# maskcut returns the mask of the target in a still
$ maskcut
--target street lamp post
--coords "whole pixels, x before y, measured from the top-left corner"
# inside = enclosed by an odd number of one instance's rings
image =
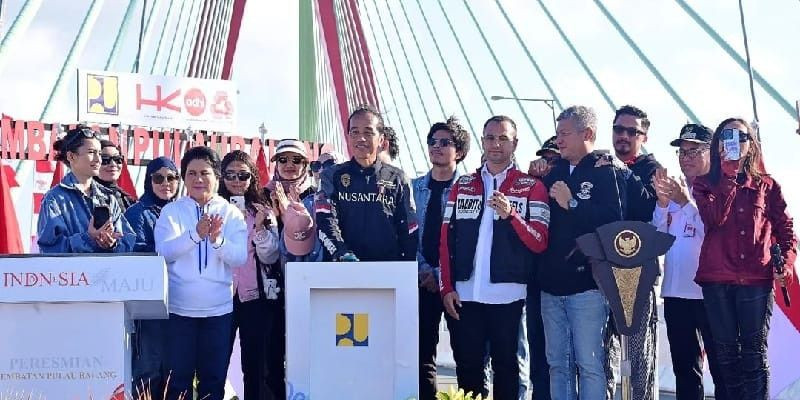
[[[501,100],[515,100],[520,101],[539,102],[543,103],[548,106],[551,110],[554,127],[554,131],[553,135],[555,135],[556,128],[555,101],[554,99],[542,98],[521,98],[515,97],[494,95],[489,98],[494,101]]]

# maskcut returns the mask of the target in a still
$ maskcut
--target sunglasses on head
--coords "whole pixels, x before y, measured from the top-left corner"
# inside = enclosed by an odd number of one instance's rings
[[[335,163],[333,159],[329,159],[321,163],[319,161],[315,161],[311,162],[310,166],[312,173],[316,173],[325,168],[327,168],[331,166]]]
[[[618,135],[622,135],[623,133],[630,137],[635,137],[638,135],[645,135],[646,133],[636,128],[632,127],[627,127],[619,125],[613,125],[613,132]]]
[[[245,171],[241,171],[239,172],[225,172],[224,175],[224,179],[227,181],[233,181],[237,179],[237,177],[239,181],[246,181],[250,179],[251,179],[252,175],[250,172]]]
[[[68,148],[67,143],[72,143],[80,139],[81,137],[86,138],[91,138],[100,139],[95,132],[89,128],[82,128],[77,131],[78,133],[72,134],[70,137],[70,133],[75,132],[75,131],[70,131],[64,139],[64,143],[66,148]]]
[[[440,138],[438,139],[436,138],[431,137],[427,139],[427,145],[430,146],[434,146],[438,143],[440,148],[441,147],[447,147],[454,144],[453,140],[449,138]]]
[[[304,162],[304,158],[299,156],[295,156],[291,158],[291,162],[296,165],[302,164]],[[289,157],[285,156],[281,156],[277,157],[277,162],[281,164],[285,164],[290,161]]]
[[[118,165],[122,165],[124,161],[123,157],[120,155],[112,156],[105,155],[101,156],[101,165],[108,165],[112,162],[113,162]]]
[[[165,175],[157,174],[157,173],[151,175],[151,179],[154,184],[161,184],[167,181],[168,183],[172,183],[178,180],[178,179],[177,175],[169,174]]]

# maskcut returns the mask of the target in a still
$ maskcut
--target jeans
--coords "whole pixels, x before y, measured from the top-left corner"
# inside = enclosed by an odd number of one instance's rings
[[[528,342],[527,323],[526,310],[527,306],[523,306],[518,335],[518,345],[517,356],[519,367],[519,387],[518,400],[529,400],[531,395],[531,384],[529,375],[530,367],[530,350]]]
[[[466,392],[471,392],[475,395],[480,394],[485,398],[489,394],[484,385],[485,377],[485,363],[487,352],[487,340],[493,375],[493,398],[497,400],[514,400],[518,399],[520,374],[517,354],[520,322],[524,299],[507,304],[488,304],[464,301],[459,312],[459,319],[456,323],[455,339],[458,347],[457,372],[458,386]]]
[[[136,396],[147,392],[154,399],[161,399],[166,378],[164,366],[167,334],[167,320],[135,320],[136,331],[133,336],[132,372],[133,378],[133,386],[132,393]]]
[[[193,389],[192,384],[196,373],[198,384],[197,388],[198,398],[204,398],[208,400],[223,400],[225,384],[230,354],[230,340],[232,321],[232,312],[220,316],[195,318],[170,314],[167,326],[167,351],[166,364],[170,373],[169,384],[167,388],[167,400],[178,400],[183,392],[191,399]]]
[[[276,398],[269,393],[267,383],[267,373],[266,362],[269,352],[274,346],[269,333],[273,324],[273,314],[269,307],[266,299],[261,298],[241,303],[237,295],[234,295],[233,319],[231,339],[231,349],[234,343],[235,331],[239,330],[240,344],[241,366],[243,375],[244,399],[263,400],[270,400]]]
[[[532,287],[529,283],[526,308],[526,319],[529,350],[529,378],[532,395],[532,400],[550,400],[550,368],[547,360],[545,346],[545,336],[541,308],[541,296],[542,292],[537,288]]]
[[[767,361],[767,340],[774,296],[772,286],[748,286],[724,284],[704,284],[703,288],[704,302],[724,385],[728,399],[765,400],[769,398],[769,371]]]
[[[606,384],[604,339],[609,315],[609,310],[606,300],[597,289],[566,296],[554,296],[545,292],[541,292],[541,308],[546,344],[546,354],[550,370],[550,388],[551,398],[557,400],[593,400],[604,399],[606,395]],[[576,392],[576,379],[578,383]]]

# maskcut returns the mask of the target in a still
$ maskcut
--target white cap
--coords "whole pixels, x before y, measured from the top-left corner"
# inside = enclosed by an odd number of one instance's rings
[[[297,153],[306,159],[308,159],[306,148],[304,144],[300,141],[295,139],[284,139],[280,140],[276,147],[275,154],[272,156],[271,161],[275,161],[278,156],[284,153],[289,152]]]

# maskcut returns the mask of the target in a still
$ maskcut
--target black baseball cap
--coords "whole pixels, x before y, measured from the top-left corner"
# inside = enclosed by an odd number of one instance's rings
[[[553,136],[545,141],[542,145],[541,149],[534,154],[537,156],[541,156],[547,151],[551,151],[556,153],[560,155],[560,151],[556,143],[556,136]]]
[[[672,146],[679,147],[682,141],[704,144],[710,144],[713,136],[713,131],[707,127],[701,124],[695,124],[691,123],[683,126],[678,139],[673,140],[670,144]]]

